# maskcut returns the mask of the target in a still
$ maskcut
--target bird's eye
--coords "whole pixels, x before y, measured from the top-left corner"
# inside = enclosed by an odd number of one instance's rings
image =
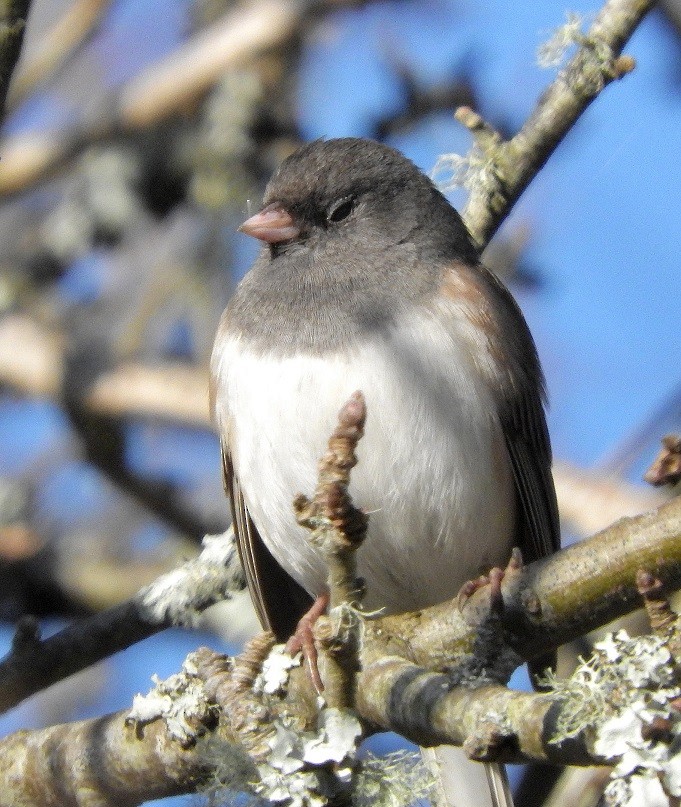
[[[330,222],[338,222],[346,218],[351,212],[354,206],[354,199],[351,197],[346,197],[339,200],[332,205],[327,215],[327,220]]]

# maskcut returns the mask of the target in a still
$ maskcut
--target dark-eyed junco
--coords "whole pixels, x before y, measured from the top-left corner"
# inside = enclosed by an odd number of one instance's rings
[[[486,567],[505,564],[515,544],[529,562],[559,547],[557,508],[550,468],[551,454],[542,402],[543,379],[534,344],[519,308],[505,287],[479,263],[478,254],[459,216],[426,176],[399,152],[370,140],[347,138],[307,144],[285,160],[267,185],[263,209],[243,223],[241,230],[265,242],[260,255],[234,293],[221,322],[212,357],[213,405],[224,451],[226,483],[231,496],[235,529],[248,581],[261,622],[285,640],[310,602],[326,590],[326,569],[295,520],[291,504],[295,493],[314,490],[318,463],[342,405],[356,389],[364,392],[369,416],[349,489],[355,503],[370,513],[368,536],[358,554],[358,572],[366,582],[365,608],[393,612],[410,611],[454,597],[462,584]]]

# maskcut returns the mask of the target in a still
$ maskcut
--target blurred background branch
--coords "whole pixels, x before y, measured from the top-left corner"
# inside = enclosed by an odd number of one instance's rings
[[[93,36],[113,0],[79,0],[66,9],[63,15],[41,39],[39,47],[29,60],[25,60],[21,70],[14,78],[7,100],[7,106],[10,111],[14,109],[52,75],[55,75],[80,46]]]
[[[4,115],[6,98],[11,78],[21,51],[30,4],[30,0],[4,0],[0,6],[0,118]]]
[[[101,98],[101,107],[90,117],[91,125],[63,131],[59,138],[37,138],[33,135],[18,135],[2,144],[4,159],[0,171],[0,195],[11,195],[47,178],[92,145],[128,133],[158,125],[170,117],[192,113],[193,109],[229,70],[254,61],[272,47],[286,47],[312,15],[338,8],[342,0],[329,0],[328,4],[294,2],[290,0],[255,0],[232,9],[205,29],[199,31],[186,43],[160,62],[152,65],[116,91]],[[20,75],[20,82],[11,99],[14,103],[51,68],[56,70],[69,53],[61,31],[67,29],[73,17],[79,17],[81,30],[71,28],[72,50],[89,33],[103,10],[98,4],[83,4],[85,9],[72,9],[52,32],[43,52]],[[57,41],[64,52],[55,53]]]

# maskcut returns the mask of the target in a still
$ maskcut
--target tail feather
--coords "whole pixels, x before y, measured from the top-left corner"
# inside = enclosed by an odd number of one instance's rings
[[[487,776],[492,803],[496,807],[513,807],[513,797],[511,791],[509,782],[504,765],[495,763],[485,763],[484,766]]]
[[[441,746],[434,748],[421,748],[422,756],[436,779],[434,804],[438,807],[513,807],[513,801],[504,766],[494,763],[481,763],[470,760],[461,748],[450,746]]]

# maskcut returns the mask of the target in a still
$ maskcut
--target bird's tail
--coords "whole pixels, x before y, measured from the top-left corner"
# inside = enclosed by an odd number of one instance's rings
[[[452,746],[441,746],[434,748],[421,748],[422,757],[436,779],[434,804],[438,807],[513,807],[513,801],[504,766],[496,763],[481,763],[470,760],[461,748]]]

